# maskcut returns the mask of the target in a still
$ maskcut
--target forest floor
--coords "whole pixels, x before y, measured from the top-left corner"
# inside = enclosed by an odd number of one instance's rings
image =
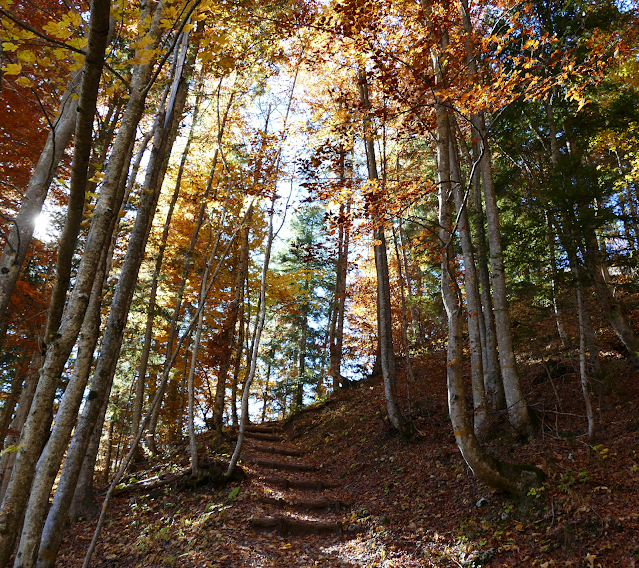
[[[490,451],[500,459],[537,465],[548,475],[544,486],[519,503],[484,486],[466,466],[455,444],[446,407],[445,362],[438,354],[422,358],[416,365],[416,380],[411,386],[411,416],[418,433],[412,440],[404,440],[388,431],[382,381],[363,381],[354,388],[338,392],[282,424],[283,445],[303,451],[304,457],[279,457],[287,463],[311,463],[318,471],[290,474],[275,473],[256,463],[248,449],[242,464],[248,479],[219,488],[207,486],[185,491],[171,485],[148,492],[135,492],[114,498],[92,566],[135,567],[324,567],[519,566],[626,567],[639,562],[639,417],[636,403],[639,399],[638,374],[617,357],[604,358],[605,378],[593,384],[593,404],[596,414],[597,442],[587,441],[583,399],[573,358],[550,364],[550,377],[540,362],[530,359],[520,366],[532,409],[538,422],[538,433],[532,440],[523,440],[510,431],[504,417],[495,417],[495,433],[483,441]],[[290,502],[319,495],[274,487],[268,475],[339,482],[339,487],[327,490],[330,499],[353,504],[331,512],[283,511],[294,518],[335,522],[340,529],[324,534],[289,535],[270,527],[259,531],[251,526],[251,519],[285,514],[273,504],[279,498]],[[58,566],[79,566],[96,521],[78,522],[67,531]],[[186,445],[175,447],[161,465],[167,471],[189,466]],[[232,443],[213,449],[210,434],[201,434],[202,457],[227,457]],[[136,471],[135,479],[158,474]],[[271,504],[262,502],[270,495]]]

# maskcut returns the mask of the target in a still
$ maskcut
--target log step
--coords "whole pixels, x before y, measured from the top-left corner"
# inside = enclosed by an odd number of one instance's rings
[[[344,532],[341,523],[336,522],[316,521],[309,521],[280,516],[272,517],[255,517],[249,520],[251,525],[254,529],[276,529],[279,533],[284,535],[289,534],[293,535],[334,533],[341,536]]]
[[[339,488],[341,483],[333,482],[325,482],[313,480],[295,480],[284,478],[265,478],[264,480],[266,483],[282,487],[284,489],[291,489],[311,491],[322,491],[325,489]]]
[[[280,428],[276,426],[260,425],[253,425],[247,424],[245,427],[245,433],[248,432],[258,433],[273,434],[280,432]],[[240,428],[237,426],[231,426],[230,429],[236,431]]]
[[[279,435],[248,431],[245,434],[246,438],[266,441],[279,442],[283,441],[283,436]]]
[[[280,455],[299,457],[303,456],[305,452],[301,450],[290,448],[280,448],[269,446],[256,445],[251,447],[251,449],[262,452]]]
[[[350,503],[338,500],[320,499],[310,500],[300,500],[288,501],[283,498],[274,498],[265,496],[261,500],[263,503],[283,507],[288,507],[300,510],[309,511],[307,510],[330,509],[337,512],[351,507],[353,503]]]
[[[290,471],[315,471],[317,468],[314,466],[306,464],[300,464],[279,462],[264,460],[251,460],[252,463],[256,465],[273,469],[285,470]]]

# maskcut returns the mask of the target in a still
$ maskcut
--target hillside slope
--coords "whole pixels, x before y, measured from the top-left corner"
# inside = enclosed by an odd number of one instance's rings
[[[606,362],[609,380],[598,387],[596,404],[599,438],[596,445],[587,444],[578,377],[567,364],[557,367],[551,384],[539,365],[524,367],[533,409],[539,420],[539,435],[530,442],[515,439],[503,424],[486,443],[501,459],[538,464],[549,476],[544,488],[520,504],[483,486],[464,463],[454,443],[445,403],[445,364],[435,356],[418,364],[416,384],[411,385],[411,410],[419,435],[407,442],[388,431],[381,383],[364,381],[355,388],[339,392],[281,424],[278,429],[284,441],[254,440],[248,443],[242,462],[248,479],[219,488],[205,486],[186,491],[170,485],[150,492],[133,492],[115,499],[93,566],[329,567],[508,566],[634,566],[639,556],[639,458],[637,451],[639,424],[633,403],[639,395],[636,374],[616,359]],[[70,528],[58,565],[78,566],[95,522],[81,522]],[[321,480],[330,486],[311,493],[282,483],[282,479]],[[231,440],[214,452],[208,435],[201,435],[203,460],[229,453]],[[175,448],[172,463],[161,464],[167,469],[187,466],[184,448]],[[273,463],[300,464],[310,471],[272,470]],[[255,519],[280,519],[274,527],[256,527]],[[308,509],[321,500],[327,501],[330,509]],[[284,448],[294,455],[273,454],[272,448]],[[138,471],[137,480],[152,474]],[[281,522],[287,516],[301,522]],[[316,532],[311,523],[323,522]]]

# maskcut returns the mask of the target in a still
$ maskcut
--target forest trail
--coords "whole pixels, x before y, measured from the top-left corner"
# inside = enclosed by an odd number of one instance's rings
[[[456,448],[445,406],[445,363],[434,357],[429,364],[417,366],[418,382],[413,387],[413,423],[420,434],[408,441],[390,433],[383,412],[383,383],[369,380],[352,389],[335,392],[323,402],[280,423],[250,428],[240,465],[245,479],[221,486],[207,485],[192,487],[175,483],[153,488],[143,486],[114,498],[92,568],[155,568],[174,566],[182,568],[417,568],[565,566],[582,567],[634,566],[639,555],[639,520],[636,485],[639,478],[636,443],[639,427],[633,406],[623,403],[639,396],[636,372],[620,368],[600,400],[602,432],[598,445],[588,447],[579,436],[574,416],[582,411],[577,375],[557,376],[555,386],[566,411],[562,415],[550,414],[535,440],[523,442],[508,434],[486,441],[492,453],[510,461],[537,463],[549,477],[544,487],[521,507],[502,493],[492,491],[477,480]],[[58,564],[61,568],[79,567],[96,521],[85,521],[74,524],[67,533]],[[183,472],[189,467],[185,441],[157,463],[134,475],[137,480]],[[198,436],[202,460],[226,460],[234,448],[235,431],[229,430],[222,445],[216,445],[214,432],[204,432]],[[556,400],[551,383],[537,384],[537,412],[555,409]],[[528,382],[536,381],[544,368],[533,366],[526,368]]]
[[[335,490],[340,488],[340,483],[325,479],[319,466],[299,459],[305,456],[304,450],[289,445],[285,447],[286,438],[282,433],[280,425],[276,424],[269,426],[247,425],[243,459],[254,470],[249,481],[259,487],[263,494],[260,500],[265,510],[247,520],[254,530],[275,530],[282,535],[325,534],[345,535],[348,531],[344,527],[345,520],[343,514],[352,504],[341,494],[335,494]],[[273,472],[293,472],[289,477],[272,477]],[[323,495],[319,498],[310,498],[306,495],[310,492]],[[276,446],[263,446],[265,440],[271,442],[277,442]],[[272,455],[278,456],[277,462],[273,460]]]

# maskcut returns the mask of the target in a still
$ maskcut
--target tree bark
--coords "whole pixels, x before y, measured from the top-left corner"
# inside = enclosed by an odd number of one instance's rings
[[[232,92],[218,130],[218,147],[215,151],[206,190],[202,199],[190,241],[184,256],[185,260],[183,268],[181,282],[176,295],[172,318],[169,329],[164,369],[166,373],[166,365],[170,359],[176,337],[179,319],[181,315],[183,296],[192,266],[195,247],[197,243],[200,229],[204,221],[207,206],[211,198],[211,192],[215,186],[212,198],[214,201],[217,197],[216,171],[220,153],[220,146],[228,115],[234,98]],[[155,435],[161,407],[161,403],[155,409],[150,419],[145,439],[146,445],[153,454],[157,454],[158,450],[155,439]],[[160,400],[162,400],[166,384],[160,382]]]
[[[480,165],[486,208],[486,213],[490,254],[490,263],[492,274],[492,286],[494,297],[494,314],[496,326],[497,342],[504,390],[510,421],[514,428],[523,433],[529,434],[533,430],[525,398],[518,375],[512,341],[512,334],[507,295],[500,227],[499,215],[492,171],[491,155],[487,139],[483,113],[474,116],[474,127],[479,134],[482,154]]]
[[[340,385],[341,375],[341,364],[343,345],[343,333],[345,314],[346,288],[346,280],[348,269],[348,257],[350,234],[350,223],[349,218],[351,199],[346,204],[340,203],[338,221],[338,254],[336,266],[336,274],[333,306],[330,323],[329,336],[329,373],[332,378],[333,390],[337,389]],[[340,181],[344,183],[346,178],[345,173],[345,151],[340,151],[339,168]]]
[[[484,384],[484,376],[479,314],[481,309],[474,253],[465,197],[463,189],[463,179],[457,151],[452,134],[452,129],[449,128],[449,155],[452,191],[457,212],[457,223],[464,261],[466,299],[467,303],[467,316],[471,362],[471,379],[473,398],[474,433],[479,436],[483,431],[487,415],[486,410],[487,405]]]
[[[412,436],[412,426],[403,415],[398,400],[396,386],[397,375],[392,333],[391,299],[386,242],[383,225],[378,213],[373,212],[374,222],[377,226],[374,230],[373,237],[375,241],[374,250],[377,279],[378,329],[381,367],[384,381],[384,387],[388,413],[391,424],[402,436]],[[371,108],[365,71],[360,69],[357,76],[361,102],[366,114],[363,122],[368,172],[368,179],[374,183],[379,183],[374,144],[372,136],[372,125],[368,114]]]
[[[72,376],[67,386],[55,419],[53,430],[38,462],[37,470],[32,485],[19,544],[16,554],[14,566],[24,568],[34,566],[41,534],[47,512],[42,504],[47,502],[61,464],[72,430],[75,426],[78,412],[89,376],[100,329],[100,313],[107,258],[112,252],[105,250],[96,275],[80,336],[77,355]]]
[[[17,444],[30,409],[38,381],[38,374],[42,361],[42,354],[38,351],[32,355],[29,368],[20,395],[16,412],[10,427],[10,432],[4,439],[3,449],[6,449]],[[0,500],[4,498],[16,457],[16,452],[5,452],[0,459]]]
[[[242,230],[242,238],[233,299],[229,307],[227,320],[220,338],[223,352],[221,357],[214,403],[212,422],[218,437],[222,434],[224,406],[228,372],[230,367],[233,348],[241,352],[242,346],[241,332],[239,341],[235,341],[235,330],[237,326],[238,316],[243,304],[244,285],[248,276],[249,258],[249,238],[253,212],[252,206],[247,214],[247,221]]]
[[[121,345],[124,329],[140,267],[143,258],[170,152],[177,133],[188,90],[188,79],[197,50],[192,49],[183,75],[175,77],[175,83],[179,85],[173,106],[167,109],[167,116],[162,133],[152,151],[142,192],[142,197],[113,299],[100,353],[88,396],[71,442],[56,494],[43,531],[37,561],[38,566],[48,565],[57,553],[59,542],[55,542],[66,517],[89,442],[102,406],[109,395]],[[162,11],[160,4],[154,19],[158,18]]]
[[[10,391],[5,398],[5,402],[2,408],[2,415],[0,419],[0,447],[4,447],[4,441],[8,433],[8,430],[13,418],[15,409],[20,399],[23,383],[28,373],[30,360],[26,353],[23,353],[16,366],[14,372],[14,376],[11,383]]]
[[[67,89],[61,98],[58,117],[49,134],[29,182],[18,213],[15,218],[0,259],[0,318],[4,318],[8,304],[18,279],[32,239],[35,227],[34,220],[41,212],[48,190],[57,170],[58,165],[75,129],[78,104],[77,93],[82,72],[78,71],[70,80]]]
[[[93,126],[105,56],[106,47],[109,41],[110,0],[92,0],[87,52],[83,71],[81,88],[78,102],[70,185],[66,220],[59,244],[56,268],[56,276],[51,296],[44,342],[48,344],[50,339],[58,330],[61,321],[68,289],[71,279],[72,260],[76,247],[77,237],[82,220],[88,180],[89,159],[91,155]]]
[[[439,191],[439,236],[441,243],[441,291],[448,322],[447,377],[449,412],[457,444],[466,462],[481,481],[494,488],[507,491],[516,495],[525,495],[530,485],[540,485],[543,478],[543,472],[532,466],[517,466],[500,462],[485,452],[475,436],[466,406],[463,379],[463,351],[461,294],[455,276],[455,269],[453,245],[454,227],[452,212],[452,197],[451,176],[449,156],[450,140],[450,128],[446,107],[440,103],[436,103],[437,125],[437,156]],[[435,68],[439,70],[439,62],[434,55]]]
[[[71,504],[69,510],[69,518],[74,521],[85,519],[89,520],[95,518],[99,513],[99,507],[94,496],[94,479],[95,467],[101,439],[106,414],[109,404],[109,399],[105,399],[98,418],[95,424],[87,450],[83,461]],[[110,422],[110,431],[112,440],[113,427],[112,426],[113,422]],[[108,463],[105,467],[108,476]]]
[[[500,375],[499,362],[497,351],[497,336],[495,316],[491,292],[490,277],[488,266],[488,256],[486,248],[486,236],[484,226],[484,213],[481,196],[480,185],[480,176],[473,165],[473,174],[472,178],[475,214],[478,269],[482,309],[479,313],[480,337],[483,337],[482,344],[482,357],[484,368],[484,382],[487,404],[492,411],[503,410],[506,406],[504,384]],[[461,13],[465,36],[467,64],[472,78],[478,81],[480,76],[476,58],[477,48],[472,40],[474,32],[470,16],[468,0],[461,0]],[[475,164],[481,163],[486,145],[481,141],[483,134],[476,128],[483,123],[483,115],[477,114],[471,118],[473,145],[473,156],[471,161]],[[483,172],[481,164],[479,169]]]

